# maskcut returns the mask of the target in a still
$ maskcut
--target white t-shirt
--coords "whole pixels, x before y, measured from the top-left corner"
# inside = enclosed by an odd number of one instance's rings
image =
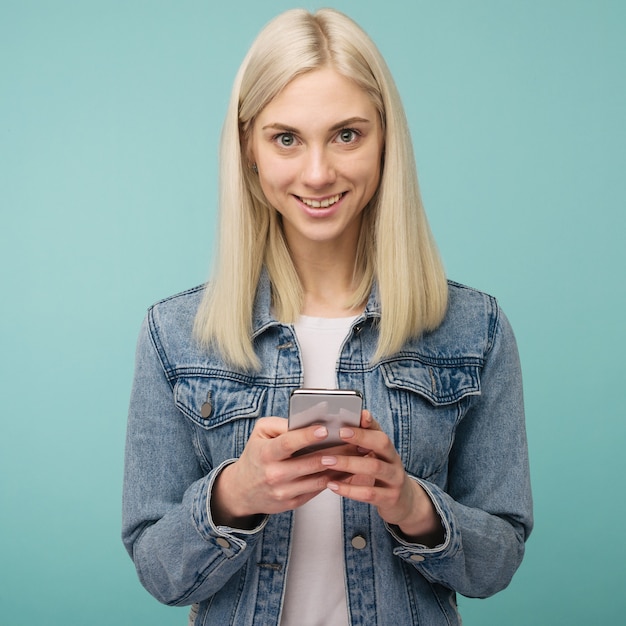
[[[326,490],[294,512],[294,522],[284,604],[280,626],[348,626],[348,619],[345,578],[341,499],[331,491]],[[301,316],[294,328],[300,345],[305,387],[324,388],[337,388],[336,367],[341,347],[356,317],[334,318],[321,318]]]

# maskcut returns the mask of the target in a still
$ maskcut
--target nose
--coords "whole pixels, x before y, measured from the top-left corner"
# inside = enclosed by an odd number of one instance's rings
[[[310,188],[315,189],[322,189],[334,183],[336,179],[336,173],[332,157],[324,147],[311,146],[306,152],[304,156],[301,178],[303,183]]]

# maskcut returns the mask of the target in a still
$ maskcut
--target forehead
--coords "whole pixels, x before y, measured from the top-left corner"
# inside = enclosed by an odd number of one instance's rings
[[[369,94],[354,81],[342,75],[332,68],[328,67],[308,72],[295,78],[262,110],[257,119],[259,125],[284,123],[298,128],[331,125],[339,120],[360,117],[374,122],[378,117],[377,110]]]

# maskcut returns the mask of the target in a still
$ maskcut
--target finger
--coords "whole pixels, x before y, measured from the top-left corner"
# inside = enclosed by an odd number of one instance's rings
[[[341,439],[363,451],[372,451],[379,457],[389,462],[395,462],[398,456],[397,452],[388,436],[387,436],[376,423],[377,428],[362,428],[354,429],[346,427],[340,429],[339,434]]]
[[[297,453],[309,447],[322,442],[328,438],[328,430],[326,426],[320,424],[292,430],[287,430],[273,441],[271,447],[268,446],[271,456],[268,460],[275,461],[287,459]]]
[[[394,486],[401,483],[404,472],[401,468],[378,457],[372,452],[365,456],[347,456],[325,455],[320,460],[323,466],[333,471],[353,476],[361,476],[365,478],[366,482],[372,482],[382,485]]]
[[[268,486],[268,493],[272,500],[286,506],[286,508],[293,508],[294,503],[298,500],[309,499],[318,494],[326,488],[329,478],[324,472],[318,472],[313,474],[284,482],[281,482]]]
[[[253,434],[265,439],[273,439],[288,431],[288,424],[286,419],[278,417],[273,416],[267,417],[259,418],[254,425]]]
[[[382,430],[380,426],[377,421],[376,421],[368,410],[364,409],[361,413],[360,427],[365,429],[378,430]]]
[[[373,486],[377,483],[375,477],[362,474],[353,475],[345,472],[335,471],[330,469],[327,470],[328,482],[337,482],[346,483],[352,485],[369,486]],[[374,457],[373,453],[369,453]]]
[[[337,494],[350,499],[369,503],[375,506],[379,509],[391,510],[397,508],[400,504],[402,492],[402,486],[401,482],[394,481],[394,484],[386,484],[378,480],[374,481],[372,478],[362,474],[358,474],[352,479],[334,479],[329,480],[327,487]]]
[[[327,482],[326,478],[320,487],[312,483],[299,483],[296,488],[296,483],[291,483],[291,490],[277,490],[269,493],[261,499],[263,502],[256,507],[264,514],[273,514],[295,509],[301,506],[321,493],[326,488]]]
[[[354,484],[347,482],[330,481],[327,485],[328,489],[341,496],[347,498],[357,501],[368,503],[376,505],[380,488],[373,485]]]

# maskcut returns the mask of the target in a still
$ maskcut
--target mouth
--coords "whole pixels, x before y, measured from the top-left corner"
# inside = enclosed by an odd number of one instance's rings
[[[296,196],[302,203],[312,208],[327,208],[333,205],[339,201],[344,195],[344,193],[340,193],[333,196],[328,197],[320,200],[307,198]]]

